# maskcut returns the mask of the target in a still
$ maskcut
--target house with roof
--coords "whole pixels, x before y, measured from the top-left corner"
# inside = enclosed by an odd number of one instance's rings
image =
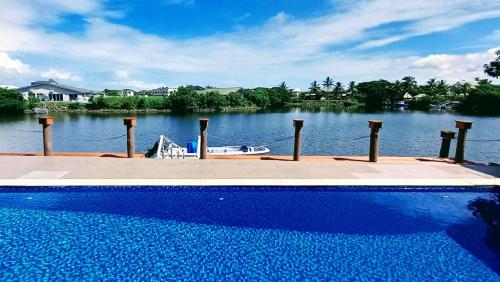
[[[150,96],[169,96],[174,92],[178,89],[177,88],[161,87],[158,88],[150,90],[147,90],[145,93]]]
[[[22,94],[23,98],[27,100],[30,97],[36,97],[43,101],[64,101],[87,102],[93,92],[93,91],[81,88],[74,87],[66,85],[60,84],[54,80],[51,79],[47,81],[39,81],[33,82],[28,86],[18,88],[17,90]]]
[[[135,95],[135,91],[131,89],[121,89],[123,90],[118,90],[118,94],[123,97],[131,97]]]

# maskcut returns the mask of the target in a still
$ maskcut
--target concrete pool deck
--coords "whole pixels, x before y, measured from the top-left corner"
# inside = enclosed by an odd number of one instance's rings
[[[429,158],[381,157],[378,163],[368,163],[365,157],[303,157],[300,162],[289,161],[291,157],[283,156],[271,156],[256,158],[241,158],[198,160],[166,160],[63,156],[48,157],[32,156],[13,156],[1,155],[0,160],[0,186],[59,186],[116,185],[123,186],[147,185],[158,186],[185,185],[216,186],[220,185],[235,186],[251,186],[255,185],[272,186],[333,186],[337,185],[362,186],[500,186],[500,167],[475,164],[457,165],[448,160]]]

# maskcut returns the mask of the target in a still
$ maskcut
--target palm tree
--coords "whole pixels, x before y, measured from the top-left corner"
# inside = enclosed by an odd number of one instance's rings
[[[414,77],[408,76],[407,76],[403,78],[402,81],[403,90],[408,93],[412,95],[415,95],[417,91],[418,86],[416,81]]]
[[[437,94],[437,83],[435,78],[430,78],[432,79],[429,79],[423,89],[427,90],[427,94],[432,95],[434,95],[433,96]]]
[[[324,82],[323,80],[323,88],[324,86],[329,93],[330,90],[333,86],[333,79],[332,79],[328,76],[325,80]]]
[[[436,92],[440,95],[448,96],[450,88],[447,84],[445,80],[441,80],[437,83],[436,88]]]
[[[335,85],[333,92],[335,97],[338,99],[342,98],[343,94],[344,94],[345,90],[341,82],[337,82]]]
[[[347,91],[351,97],[355,92],[356,90],[356,85],[355,81],[351,81],[348,83],[348,87]]]
[[[279,87],[284,89],[288,89],[288,87],[286,83],[287,82],[282,82],[279,86]]]
[[[394,83],[394,87],[398,97],[401,98],[402,98],[404,94],[403,91],[403,87],[401,81],[397,80]]]
[[[311,93],[317,94],[321,89],[317,82],[318,81],[314,81],[311,83],[311,87],[309,89]]]

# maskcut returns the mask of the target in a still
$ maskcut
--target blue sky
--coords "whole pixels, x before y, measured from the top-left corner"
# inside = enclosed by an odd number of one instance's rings
[[[173,87],[186,84],[249,87],[278,85],[282,80],[292,87],[307,88],[310,82],[330,76],[337,82],[362,81],[383,78],[391,81],[410,74],[422,82],[430,78],[444,79],[450,82],[484,77],[481,66],[493,58],[494,49],[500,47],[500,2],[477,0],[417,0],[413,1],[375,0],[350,1],[346,0],[248,0],[244,1],[226,0],[136,0],[2,0],[3,8],[0,12],[0,32],[4,37],[0,43],[0,85],[23,86],[34,80],[54,78],[62,83],[93,89],[118,88],[147,89],[165,85]]]

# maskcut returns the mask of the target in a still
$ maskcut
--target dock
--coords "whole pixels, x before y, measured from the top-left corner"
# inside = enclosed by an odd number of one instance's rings
[[[41,157],[43,156],[0,155],[0,186],[147,186],[327,186],[482,186],[487,187],[500,186],[500,167],[472,163],[456,164],[449,160],[434,158],[390,157],[380,157],[377,163],[369,162],[366,157],[326,157],[302,156],[300,162],[294,162],[292,156],[239,157],[211,158],[204,160],[164,160],[137,158],[103,157],[96,154],[92,157],[68,153],[63,156]]]

